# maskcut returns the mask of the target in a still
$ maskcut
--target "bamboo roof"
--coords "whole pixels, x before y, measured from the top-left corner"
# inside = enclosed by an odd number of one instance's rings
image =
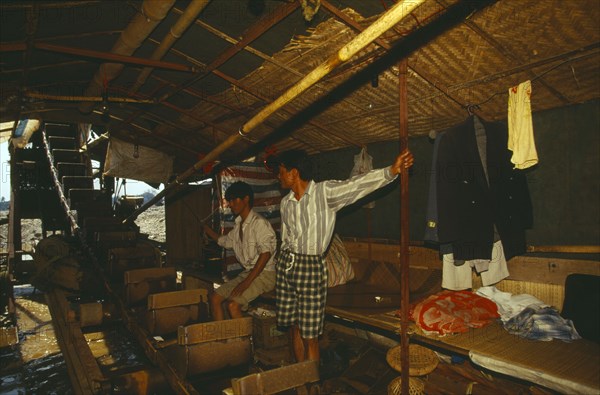
[[[154,28],[124,60],[108,57],[120,36],[147,5],[140,1],[22,2],[4,1],[0,4],[2,64],[1,70],[0,121],[36,116],[49,122],[92,122],[94,130],[160,150],[176,158],[176,169],[186,169],[205,153],[237,133],[245,122],[335,53],[394,4],[392,0],[317,1],[321,6],[310,23],[304,19],[299,1],[212,0],[195,18],[161,59],[153,59],[154,53],[192,2],[176,2]],[[398,139],[398,61],[408,57],[409,136],[422,136],[460,123],[467,115],[467,106],[476,104],[475,113],[490,121],[507,118],[507,89],[529,79],[533,82],[532,107],[534,112],[597,99],[600,95],[600,6],[596,0],[536,0],[472,1],[428,0],[362,51],[266,119],[258,127],[222,154],[223,159],[237,159],[262,153],[266,146],[274,145],[278,151],[299,147],[313,153]],[[102,119],[98,101],[86,113],[76,98],[87,95],[94,76],[108,63],[124,65],[119,73],[100,82],[111,100],[128,98],[132,102],[110,102],[110,122]],[[141,84],[136,84],[145,65],[140,60],[156,60],[158,64]],[[452,19],[450,13],[472,6],[474,12]],[[90,55],[84,49],[98,52]]]

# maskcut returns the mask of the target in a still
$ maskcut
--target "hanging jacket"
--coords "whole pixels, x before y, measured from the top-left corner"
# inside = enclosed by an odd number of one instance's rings
[[[490,259],[494,240],[494,224],[502,242],[507,260],[516,255],[524,253],[526,249],[525,229],[532,227],[532,206],[525,174],[520,170],[514,169],[510,161],[511,153],[507,148],[507,127],[501,123],[490,123],[482,121],[486,135],[486,146],[487,180],[479,153],[475,134],[474,117],[469,117],[464,123],[446,131],[443,139],[439,142],[436,173],[438,220],[438,240],[440,244],[451,244],[455,259],[465,260],[480,259]]]

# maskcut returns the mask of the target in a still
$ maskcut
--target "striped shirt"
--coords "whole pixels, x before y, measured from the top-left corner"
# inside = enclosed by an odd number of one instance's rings
[[[388,184],[396,178],[390,174],[389,168],[373,170],[367,173],[355,176],[345,181],[332,180],[316,183],[311,180],[299,202],[294,196],[294,192],[290,191],[281,201],[280,206],[282,225],[282,249],[301,254],[314,255],[323,255],[331,239],[334,229],[337,211],[376,190]]]

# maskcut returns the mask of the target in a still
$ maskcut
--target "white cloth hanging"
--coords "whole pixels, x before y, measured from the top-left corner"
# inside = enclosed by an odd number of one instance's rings
[[[472,288],[472,268],[475,268],[480,275],[484,286],[492,285],[509,276],[509,273],[501,241],[496,241],[493,246],[491,260],[478,259],[465,261],[462,265],[456,267],[452,253],[443,255],[443,273],[442,288],[453,290],[462,290]]]
[[[508,147],[513,153],[511,161],[517,169],[526,169],[538,163],[538,157],[534,141],[532,115],[531,110],[531,81],[528,80],[514,87],[509,88],[508,107]]]
[[[350,176],[351,177],[369,172],[373,169],[372,162],[372,157],[367,153],[367,149],[363,146],[360,153],[354,156],[354,165],[351,171]],[[372,201],[362,206],[365,208],[374,208],[376,202]]]

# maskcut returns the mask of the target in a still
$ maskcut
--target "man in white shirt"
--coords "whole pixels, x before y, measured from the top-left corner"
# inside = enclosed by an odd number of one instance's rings
[[[282,153],[274,162],[280,166],[278,176],[282,188],[292,190],[281,200],[280,207],[282,226],[282,243],[277,265],[276,293],[277,301],[277,318],[278,326],[289,327],[295,356],[298,363],[307,360],[320,360],[318,338],[323,332],[327,286],[327,272],[323,256],[330,242],[334,229],[337,211],[393,181],[403,168],[409,168],[415,162],[412,154],[407,150],[398,155],[394,163],[387,168],[374,170],[343,181],[332,180],[316,183],[312,179],[312,168],[306,152],[299,150],[293,150]]]
[[[271,291],[275,285],[275,266],[274,259],[276,248],[276,236],[271,224],[263,217],[253,210],[254,196],[253,190],[247,183],[239,181],[234,183],[226,190],[225,197],[233,213],[237,215],[233,229],[225,235],[220,236],[208,226],[204,224],[204,232],[222,247],[232,249],[238,262],[244,267],[244,271],[234,278],[221,286],[208,296],[209,298],[213,319],[218,320],[224,319],[223,302],[227,301],[227,308],[231,318],[242,318],[242,311],[247,310],[249,303],[263,293]]]

